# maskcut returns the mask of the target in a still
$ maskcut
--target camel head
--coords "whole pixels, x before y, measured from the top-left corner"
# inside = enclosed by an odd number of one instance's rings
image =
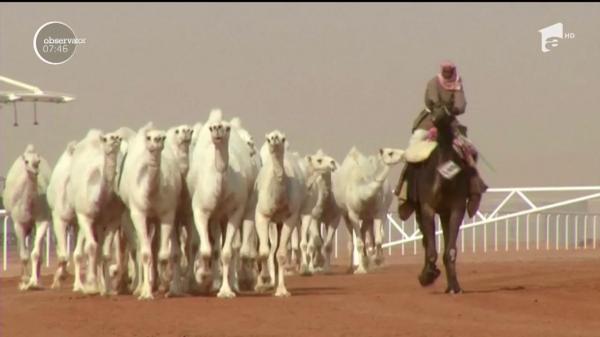
[[[317,172],[322,173],[332,172],[336,170],[338,166],[336,161],[331,157],[327,156],[320,148],[315,154],[307,156],[306,159],[308,163],[312,170]]]
[[[115,154],[119,151],[122,139],[122,138],[119,134],[115,132],[111,132],[103,135],[100,138],[102,142],[103,147],[105,154]]]
[[[193,131],[194,131],[190,126],[186,125],[182,125],[175,127],[168,130],[167,135],[175,145],[179,148],[189,148],[192,139]]]
[[[286,137],[283,133],[278,130],[274,130],[266,135],[266,140],[268,144],[270,152],[273,153],[283,153],[285,148]]]
[[[161,153],[164,147],[164,142],[166,138],[166,135],[164,131],[152,129],[147,129],[144,134],[144,138],[145,146],[146,150],[150,153],[152,161],[156,164],[160,161]]]
[[[379,155],[382,162],[386,165],[390,166],[398,164],[400,161],[404,159],[404,151],[400,149],[388,148],[381,148],[379,151]]]
[[[211,134],[212,141],[215,146],[220,146],[228,143],[231,129],[230,123],[226,121],[221,120],[219,121],[208,122],[208,128]]]
[[[250,150],[250,154],[251,156],[255,156],[257,152],[256,146],[253,137],[244,129],[239,129],[238,132],[240,136],[240,137],[248,146]]]
[[[39,155],[34,149],[33,145],[29,144],[26,149],[21,158],[28,174],[28,175],[33,176],[37,176],[39,172],[39,165],[41,160]]]

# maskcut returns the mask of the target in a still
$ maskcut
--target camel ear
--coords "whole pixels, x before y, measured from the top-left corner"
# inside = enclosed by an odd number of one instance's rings
[[[384,149],[382,148],[379,149],[380,156],[383,156],[384,154]]]
[[[269,136],[269,134],[265,134],[265,140],[269,143],[270,143]]]
[[[337,162],[335,160],[331,160],[331,162],[332,172],[336,170],[337,170],[338,166]]]
[[[305,157],[307,162],[311,164],[312,164],[312,156],[309,155]]]

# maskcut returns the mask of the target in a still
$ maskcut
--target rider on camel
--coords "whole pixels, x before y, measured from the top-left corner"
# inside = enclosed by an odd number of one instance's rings
[[[462,80],[454,63],[447,61],[441,64],[440,71],[436,76],[427,83],[425,94],[425,108],[414,121],[409,146],[416,142],[427,139],[435,138],[436,132],[434,120],[443,114],[449,114],[455,117],[465,112],[466,102]],[[487,189],[476,168],[477,154],[473,145],[466,137],[466,127],[462,125],[454,118],[452,125],[455,136],[455,146],[471,169],[467,170],[469,177],[469,198],[467,206],[467,212],[471,218],[478,210],[482,195]],[[415,205],[408,199],[408,190],[405,177],[407,165],[405,165],[402,172],[397,186],[394,192],[399,198],[399,214],[402,219],[407,219],[413,213]]]

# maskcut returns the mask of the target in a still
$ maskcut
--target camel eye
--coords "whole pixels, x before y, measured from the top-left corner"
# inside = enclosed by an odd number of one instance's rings
[[[28,159],[27,161],[26,159],[25,162],[28,166],[29,162]]]
[[[147,141],[150,141],[151,139],[150,135],[149,137],[148,135],[146,138]]]
[[[317,163],[320,164],[322,163],[322,159],[317,159]]]
[[[393,152],[391,151],[387,154],[391,157],[393,156]]]
[[[230,126],[228,126],[224,129],[227,131],[230,131]]]
[[[175,134],[179,134],[179,130],[175,130]]]

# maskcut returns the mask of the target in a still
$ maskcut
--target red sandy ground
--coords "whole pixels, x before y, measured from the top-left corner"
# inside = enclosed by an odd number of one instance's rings
[[[461,295],[445,295],[445,274],[431,288],[420,288],[415,277],[421,269],[420,256],[394,257],[394,263],[365,275],[346,275],[342,266],[336,267],[336,274],[307,277],[292,276],[287,278],[292,297],[282,299],[264,295],[246,294],[232,300],[224,300],[211,297],[160,298],[153,301],[139,301],[129,295],[109,298],[91,297],[72,293],[68,290],[23,292],[17,291],[17,278],[0,278],[0,337],[73,336],[142,336],[146,337],[175,336],[414,336],[422,337],[437,336],[475,337],[500,336],[518,337],[523,336],[595,336],[600,336],[600,255],[597,250],[555,254],[543,252],[518,255],[495,255],[459,256],[459,275],[465,293]],[[49,285],[52,278],[45,276],[42,284]]]

